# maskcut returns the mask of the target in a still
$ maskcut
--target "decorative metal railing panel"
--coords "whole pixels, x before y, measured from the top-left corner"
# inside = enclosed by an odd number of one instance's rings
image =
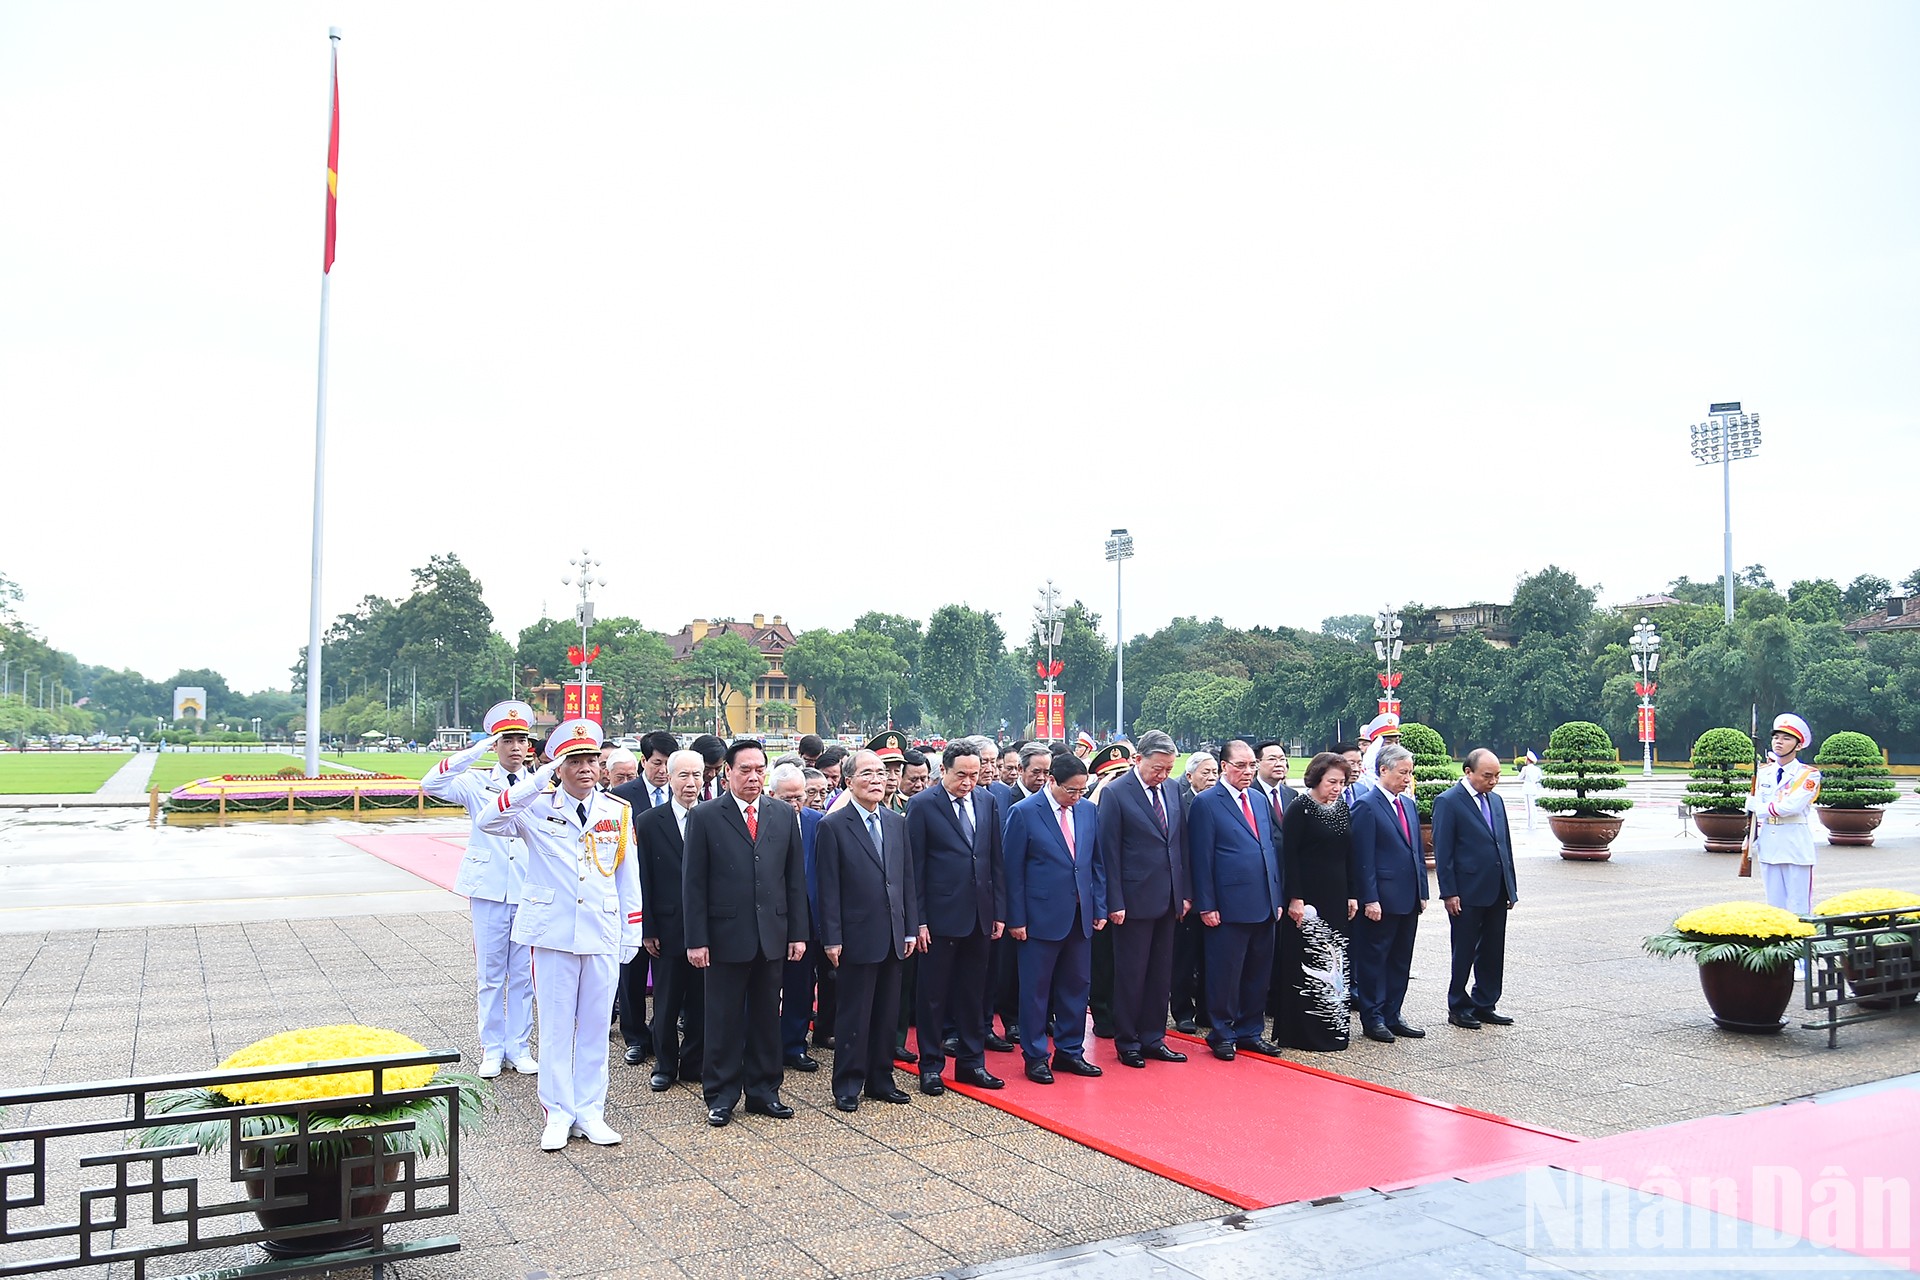
[[[153,1261],[251,1245],[263,1246],[270,1260],[236,1268],[228,1258],[220,1275],[292,1276],[345,1265],[373,1266],[377,1276],[386,1260],[457,1251],[453,1235],[389,1244],[385,1229],[392,1224],[455,1216],[459,1208],[460,1088],[449,1082],[391,1091],[384,1086],[387,1071],[461,1061],[458,1050],[436,1050],[347,1060],[0,1091],[0,1278],[129,1263],[134,1280],[148,1280]],[[149,1100],[168,1091],[362,1071],[372,1073],[372,1098],[323,1099],[154,1114]],[[316,1118],[339,1116],[351,1104],[389,1106],[431,1098],[447,1107],[444,1169],[429,1171],[418,1152],[386,1150],[393,1135],[413,1130],[411,1119],[344,1129],[313,1128]],[[142,1131],[183,1122],[227,1124],[225,1181],[206,1167],[212,1160],[193,1144],[71,1152],[111,1133],[133,1139]],[[295,1128],[248,1136],[243,1124],[254,1117],[288,1117]],[[311,1256],[290,1256],[320,1240],[364,1235],[367,1239]],[[34,1122],[33,1111],[79,1112],[60,1122]],[[124,1100],[117,1115],[103,1115],[113,1100]]]
[[[1920,994],[1920,968],[1915,965],[1914,951],[1920,928],[1909,923],[1893,928],[1886,911],[1845,915],[1804,917],[1820,931],[1805,941],[1802,953],[1802,974],[1806,1008],[1817,1016],[1802,1024],[1806,1029],[1827,1031],[1830,1048],[1837,1047],[1837,1032],[1843,1026],[1885,1018],[1912,1004]]]

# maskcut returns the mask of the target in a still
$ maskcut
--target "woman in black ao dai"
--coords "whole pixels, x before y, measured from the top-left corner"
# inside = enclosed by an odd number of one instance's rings
[[[1312,759],[1305,773],[1308,794],[1290,807],[1283,822],[1284,878],[1289,901],[1277,938],[1281,959],[1277,969],[1283,979],[1273,1037],[1282,1046],[1312,1051],[1339,1051],[1349,1048],[1349,928],[1358,906],[1350,880],[1350,816],[1340,794],[1348,781],[1345,761],[1338,755],[1325,751]]]

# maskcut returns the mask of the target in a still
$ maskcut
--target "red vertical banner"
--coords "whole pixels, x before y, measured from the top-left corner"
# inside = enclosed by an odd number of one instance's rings
[[[327,190],[323,274],[329,273],[335,259],[337,216],[337,178],[340,125],[337,62],[337,49],[333,56],[332,79],[332,98],[327,165]]]
[[[1034,736],[1041,740],[1061,740],[1065,738],[1066,730],[1064,711],[1064,692],[1037,691],[1035,695]]]
[[[599,682],[589,682],[584,685],[585,697],[584,713],[582,707],[582,683],[575,681],[564,685],[562,719],[586,718],[604,726],[603,715],[603,685]]]
[[[1401,704],[1398,699],[1388,698],[1377,699],[1380,714],[1392,714],[1399,715]]]
[[[1650,743],[1655,741],[1655,708],[1651,706],[1643,706],[1638,709],[1639,733],[1638,740],[1643,743]]]

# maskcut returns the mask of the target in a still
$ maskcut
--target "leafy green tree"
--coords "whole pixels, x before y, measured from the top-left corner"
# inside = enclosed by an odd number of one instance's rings
[[[1055,685],[1064,693],[1069,721],[1078,720],[1084,715],[1087,724],[1093,724],[1093,710],[1100,696],[1111,690],[1113,682],[1113,656],[1100,631],[1101,616],[1077,600],[1062,610],[1062,642],[1051,649],[1054,659],[1062,663],[1063,670]],[[1047,648],[1039,643],[1037,632],[1027,640],[1025,659],[1029,670],[1047,656]]]
[[[1372,632],[1372,619],[1369,615],[1357,613],[1331,616],[1323,619],[1320,628],[1321,634],[1350,643],[1358,643],[1369,638]]]
[[[668,646],[660,636],[649,631],[637,630],[595,641],[604,647],[594,666],[594,676],[603,683],[603,714],[615,732],[636,733],[669,722],[677,696],[676,682],[678,674]]]
[[[715,692],[716,707],[725,707],[736,693],[751,689],[755,681],[768,671],[768,662],[750,641],[732,630],[720,630],[709,634],[686,656],[685,666],[708,681]]]
[[[1582,634],[1593,612],[1597,591],[1581,584],[1574,575],[1550,564],[1545,570],[1522,578],[1517,585],[1509,614],[1510,624],[1519,638],[1540,634],[1556,637],[1576,637]]]
[[[929,619],[923,643],[919,679],[922,702],[928,713],[949,733],[964,733],[982,727],[988,718],[987,701],[1005,646],[1005,636],[992,613],[975,610],[964,604],[948,604],[937,609]]]
[[[525,627],[519,632],[515,659],[521,667],[535,669],[542,681],[563,681],[571,669],[567,656],[570,646],[578,646],[580,639],[580,629],[577,622],[543,617]]]
[[[1900,590],[1908,596],[1920,594],[1920,569],[1916,569],[1899,582]]]
[[[886,633],[876,629],[856,629],[842,633],[820,628],[801,633],[783,657],[783,669],[806,689],[820,710],[822,722],[834,726],[851,724],[862,727],[878,723],[885,717],[889,696],[903,708],[907,700],[907,662]]]
[[[21,625],[18,611],[18,607],[24,598],[24,591],[7,575],[0,573],[0,627],[12,628]]]
[[[1843,606],[1843,594],[1834,579],[1797,580],[1790,586],[1787,597],[1789,615],[1795,622],[1808,623],[1850,620],[1842,618]]]
[[[1851,621],[1884,608],[1885,602],[1892,590],[1892,584],[1885,578],[1871,574],[1860,574],[1850,583],[1843,596],[1843,621]]]

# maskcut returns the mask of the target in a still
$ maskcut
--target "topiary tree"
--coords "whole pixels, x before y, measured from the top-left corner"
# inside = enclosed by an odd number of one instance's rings
[[[1433,801],[1458,779],[1458,774],[1443,738],[1435,729],[1418,723],[1406,723],[1401,726],[1400,744],[1413,754],[1416,804],[1423,822],[1431,822]]]
[[[1899,796],[1879,745],[1869,736],[1859,732],[1843,731],[1831,735],[1823,741],[1814,763],[1821,771],[1822,783],[1817,802],[1823,808],[1846,809],[1865,809],[1893,803]]]
[[[1544,759],[1545,773],[1541,785],[1547,790],[1573,794],[1540,798],[1540,807],[1549,812],[1591,817],[1627,811],[1634,805],[1629,797],[1591,794],[1621,790],[1626,787],[1616,749],[1603,728],[1591,722],[1573,721],[1561,724],[1552,732]]]
[[[1708,730],[1697,739],[1692,750],[1691,782],[1686,791],[1686,802],[1696,810],[1725,813],[1743,813],[1746,799],[1751,792],[1751,780],[1755,754],[1752,740],[1739,729],[1722,727]]]

